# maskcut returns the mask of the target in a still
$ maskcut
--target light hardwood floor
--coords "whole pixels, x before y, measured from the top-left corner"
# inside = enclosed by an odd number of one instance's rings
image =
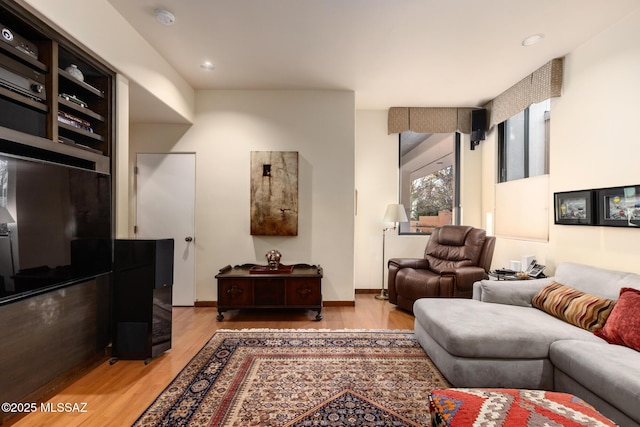
[[[185,307],[174,307],[173,318],[172,349],[146,365],[141,361],[121,360],[111,366],[107,360],[46,399],[43,403],[55,406],[60,403],[84,405],[86,412],[54,413],[36,412],[26,416],[10,418],[4,425],[24,427],[45,426],[49,427],[96,426],[130,426],[154,399],[204,345],[217,329],[255,328],[293,329],[413,329],[414,316],[388,303],[375,299],[373,294],[357,294],[355,307],[325,307],[322,311],[324,319],[315,322],[315,311],[227,311],[223,322],[216,321],[217,310],[212,307],[189,308]]]

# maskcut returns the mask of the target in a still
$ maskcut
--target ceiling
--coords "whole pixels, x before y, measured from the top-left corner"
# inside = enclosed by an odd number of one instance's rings
[[[553,58],[562,56],[640,7],[638,0],[482,0],[119,0],[109,0],[114,7],[177,71],[195,89],[282,89],[349,90],[355,92],[357,109],[387,109],[392,106],[480,106]],[[137,109],[136,104],[150,95],[137,87],[132,93],[132,115],[153,112],[149,104]],[[154,19],[155,8],[164,8],[176,15],[174,26],[163,26]],[[546,35],[541,43],[526,48],[521,45],[523,38],[538,33]],[[205,60],[211,61],[216,68],[207,72],[199,66]]]

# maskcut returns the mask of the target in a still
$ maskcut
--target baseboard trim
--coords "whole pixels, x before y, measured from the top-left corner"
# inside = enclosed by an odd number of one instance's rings
[[[194,304],[195,307],[217,307],[217,301],[196,301]]]
[[[331,307],[350,306],[355,306],[355,301],[324,301],[323,304],[324,307]]]
[[[358,294],[379,294],[381,291],[381,289],[377,288],[379,289],[355,289],[355,293]]]

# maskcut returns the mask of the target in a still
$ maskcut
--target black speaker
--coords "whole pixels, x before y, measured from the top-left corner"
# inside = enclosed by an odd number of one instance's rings
[[[173,266],[174,243],[173,239],[150,240],[138,239],[116,239],[114,243],[114,257],[113,280],[114,287],[113,322],[113,332],[112,363],[118,359],[144,359],[145,363],[171,348],[172,304]]]
[[[474,150],[479,143],[481,141],[485,140],[485,136],[487,124],[487,118],[486,109],[477,109],[471,111],[471,150]]]

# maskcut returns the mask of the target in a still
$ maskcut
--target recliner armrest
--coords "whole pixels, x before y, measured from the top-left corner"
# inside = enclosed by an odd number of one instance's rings
[[[486,276],[486,272],[483,267],[471,266],[467,267],[460,267],[453,269],[446,269],[441,272],[441,276],[451,276],[455,277],[455,283],[454,296],[472,297],[472,290],[474,282],[484,279]]]
[[[407,268],[422,269],[426,269],[429,267],[429,263],[427,259],[421,258],[393,258],[388,260],[388,267],[395,267],[398,269]]]
[[[397,304],[397,299],[396,284],[395,282],[397,273],[405,268],[424,269],[428,268],[429,262],[423,258],[391,258],[388,263],[388,291],[389,303]]]

